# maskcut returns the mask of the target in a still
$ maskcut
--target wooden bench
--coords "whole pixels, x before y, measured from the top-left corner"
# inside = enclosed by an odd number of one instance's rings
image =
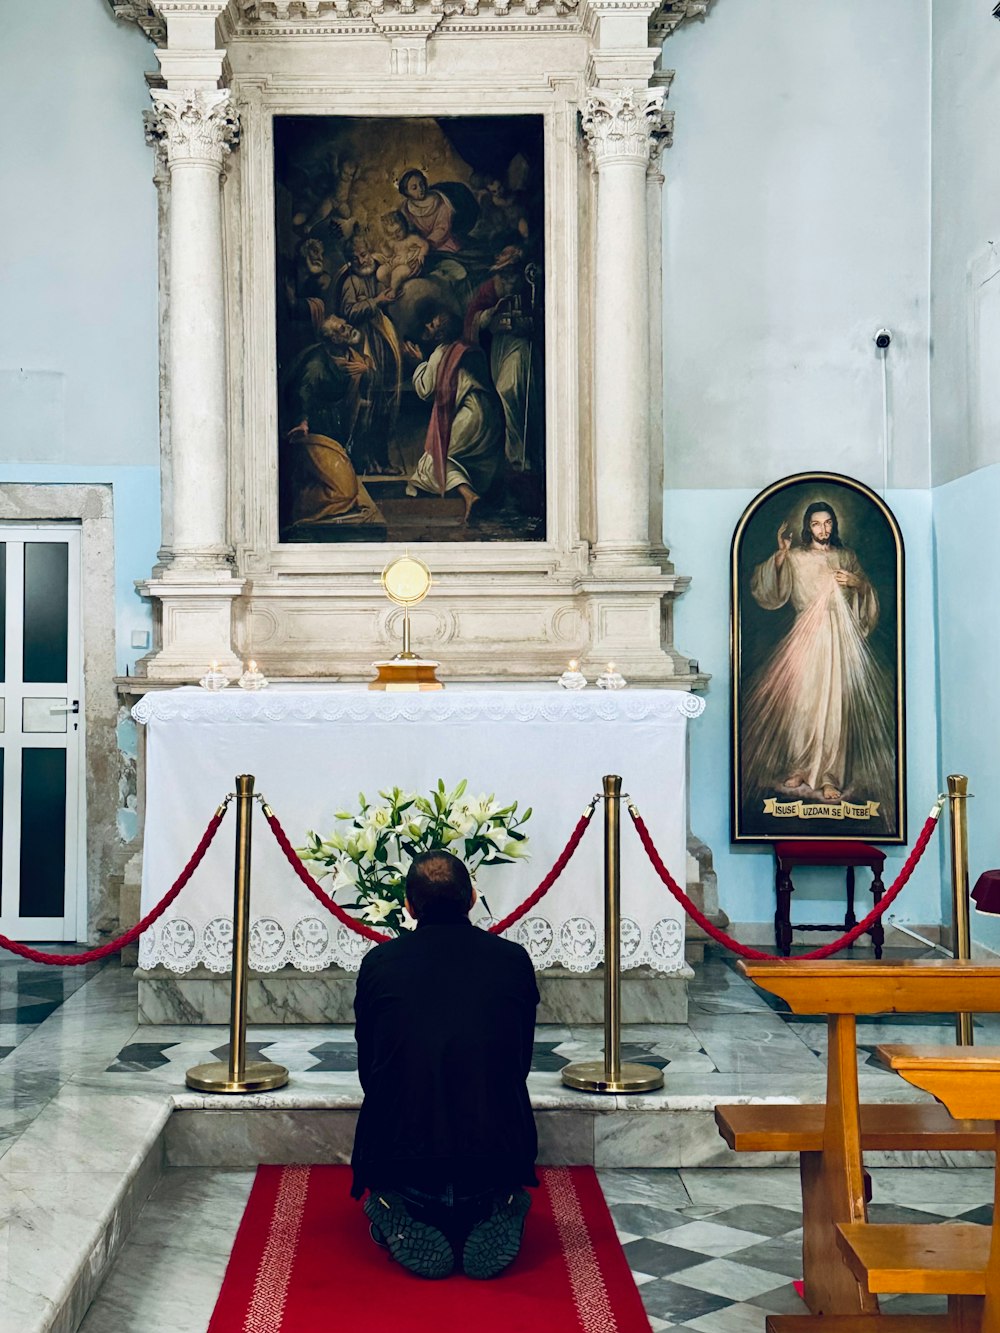
[[[822,1329],[836,1333],[829,1316],[876,1318],[877,1324],[862,1321],[857,1328],[884,1327],[876,1295],[851,1267],[840,1246],[837,1226],[867,1222],[863,1151],[995,1149],[994,1125],[975,1116],[956,1122],[941,1108],[931,1104],[859,1105],[856,1038],[856,1015],[890,1012],[935,1013],[1000,1011],[1000,968],[953,960],[857,962],[742,962],[739,969],[756,984],[783,999],[795,1013],[827,1015],[828,1028],[827,1103],[823,1106],[777,1105],[717,1106],[716,1119],[724,1139],[738,1151],[798,1151],[803,1195],[803,1270],[805,1302],[814,1316],[824,1316]],[[813,1321],[801,1317],[773,1318],[776,1333],[809,1327]],[[909,1328],[934,1329],[916,1317],[907,1317]],[[942,1327],[955,1328],[955,1313]]]
[[[950,1295],[950,1311],[959,1318],[958,1327],[975,1327],[986,1333],[1000,1333],[1000,1233],[994,1228],[964,1224],[887,1225],[852,1223],[838,1227],[841,1248],[851,1269],[871,1292],[935,1292]],[[954,1114],[992,1118],[995,1134],[1000,1134],[1000,1048],[899,1045],[878,1047],[878,1057],[907,1081],[931,1093]],[[995,1177],[994,1208],[1000,1219],[1000,1198]]]

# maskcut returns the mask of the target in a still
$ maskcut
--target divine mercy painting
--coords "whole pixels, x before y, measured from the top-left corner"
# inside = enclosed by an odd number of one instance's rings
[[[844,839],[892,843],[905,841],[905,772],[903,710],[903,547],[898,525],[883,500],[861,483],[836,474],[812,473],[785,478],[758,495],[740,519],[732,546],[733,762],[732,840]]]
[[[274,123],[276,232],[279,526],[283,542],[541,541],[545,538],[544,156],[541,116],[428,117],[278,116]]]

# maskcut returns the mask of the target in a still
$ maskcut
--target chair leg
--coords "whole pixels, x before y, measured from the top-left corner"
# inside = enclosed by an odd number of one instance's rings
[[[846,895],[847,903],[845,919],[845,930],[851,930],[857,923],[855,912],[855,871],[853,866],[847,866],[846,871]]]
[[[778,953],[785,957],[790,956],[792,940],[792,929],[790,921],[790,906],[793,887],[790,872],[778,864],[776,875],[775,947]]]
[[[881,917],[871,926],[870,933],[874,948],[875,958],[880,960],[882,956],[885,935]],[[884,886],[880,871],[876,866],[873,870],[873,879],[871,888],[873,899],[873,905],[878,905],[884,895]]]

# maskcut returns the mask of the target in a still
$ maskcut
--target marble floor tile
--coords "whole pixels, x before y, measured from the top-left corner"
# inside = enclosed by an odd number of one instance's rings
[[[775,1284],[774,1272],[748,1266],[727,1258],[716,1258],[709,1261],[673,1273],[672,1278],[677,1283],[737,1301],[744,1301],[772,1290]]]
[[[689,1249],[714,1257],[724,1257],[736,1251],[741,1251],[741,1262],[745,1260],[743,1252],[765,1240],[763,1233],[719,1224],[716,1220],[690,1221],[677,1228],[672,1229],[653,1239],[665,1239],[667,1243],[684,1246]]]
[[[777,1312],[768,1311],[757,1305],[739,1302],[688,1321],[683,1327],[703,1333],[763,1333],[765,1314]]]
[[[703,1205],[716,1205],[721,1209],[743,1203],[772,1205],[798,1211],[802,1205],[798,1171],[794,1169],[755,1169],[744,1172],[706,1168],[681,1170],[680,1177],[692,1203]]]
[[[673,1169],[640,1169],[598,1168],[597,1175],[603,1192],[609,1203],[624,1203],[666,1208],[678,1208],[691,1202],[690,1196],[682,1181],[682,1173]]]

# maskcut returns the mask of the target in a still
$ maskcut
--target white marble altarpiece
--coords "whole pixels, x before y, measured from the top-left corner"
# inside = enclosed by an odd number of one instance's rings
[[[543,522],[531,539],[421,541],[418,552],[436,574],[432,595],[414,612],[414,643],[456,679],[551,679],[575,656],[592,675],[613,659],[631,681],[687,689],[700,683],[696,665],[673,647],[672,600],[684,585],[662,546],[661,151],[671,141],[672,117],[663,104],[673,75],[659,66],[663,41],[681,22],[705,14],[708,0],[143,0],[108,0],[119,18],[138,22],[156,45],[159,65],[145,122],[160,196],[162,545],[157,566],[140,586],[156,607],[155,648],[136,668],[150,686],[196,680],[213,657],[232,673],[252,654],[272,678],[364,679],[369,663],[398,647],[401,613],[380,595],[377,572],[401,547],[391,541],[287,541],[279,491],[282,419],[275,334],[283,277],[276,267],[275,118],[337,117],[399,125],[399,118],[535,117],[544,147],[544,208],[532,235],[544,304],[544,463]]]

